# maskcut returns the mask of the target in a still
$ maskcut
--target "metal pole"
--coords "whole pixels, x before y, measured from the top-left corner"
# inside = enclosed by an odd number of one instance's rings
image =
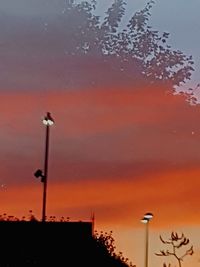
[[[44,170],[44,174],[43,191],[43,200],[42,217],[42,222],[45,222],[46,218],[46,202],[47,190],[47,186],[48,170],[48,163],[49,141],[49,128],[50,128],[48,124],[46,126],[46,138],[45,149],[45,153]]]
[[[145,256],[145,267],[148,267],[148,252],[149,238],[149,221],[147,221],[146,226],[146,241]]]

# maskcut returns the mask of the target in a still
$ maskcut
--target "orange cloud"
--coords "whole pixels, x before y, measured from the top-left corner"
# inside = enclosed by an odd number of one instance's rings
[[[197,225],[200,219],[198,211],[199,188],[200,182],[198,178],[200,174],[200,170],[191,170],[186,168],[178,171],[170,171],[154,175],[147,175],[136,180],[132,179],[126,180],[110,180],[105,181],[104,179],[81,181],[75,181],[59,183],[49,181],[48,196],[48,215],[67,216],[80,219],[80,214],[86,219],[90,218],[90,213],[94,210],[99,225],[110,224],[117,224],[137,227],[139,221],[142,215],[148,211],[152,211],[155,216],[153,224],[155,228],[177,225]],[[42,183],[36,181],[28,186],[19,186],[4,188],[1,189],[0,201],[2,210],[18,214],[27,213],[30,208],[38,215],[40,214],[42,195]]]

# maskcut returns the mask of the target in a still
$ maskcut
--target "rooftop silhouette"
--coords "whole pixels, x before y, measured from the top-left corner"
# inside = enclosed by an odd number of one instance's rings
[[[4,267],[8,266],[12,267],[23,266],[63,266],[68,265],[76,267],[81,266],[103,266],[108,267],[127,266],[129,265],[111,254],[104,244],[93,237],[92,231],[93,227],[92,222],[47,221],[43,222],[33,220],[29,221],[17,220],[1,220],[0,223],[1,238],[0,249],[1,253],[0,262],[0,266]]]

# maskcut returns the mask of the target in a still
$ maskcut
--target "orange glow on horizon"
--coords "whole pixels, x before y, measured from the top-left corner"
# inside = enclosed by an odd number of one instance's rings
[[[162,173],[156,176],[152,175],[144,177],[137,177],[137,179],[121,180],[114,181],[110,180],[101,180],[100,176],[97,182],[92,180],[73,182],[49,182],[47,207],[48,215],[67,216],[71,217],[75,216],[77,219],[81,219],[78,214],[83,214],[86,220],[90,217],[91,211],[95,212],[97,220],[99,224],[114,224],[117,219],[118,225],[137,226],[139,218],[147,211],[152,211],[155,216],[153,225],[157,228],[164,227],[171,225],[198,225],[200,220],[200,216],[198,212],[198,189],[200,186],[200,182],[198,178],[200,174],[200,170],[184,170]],[[9,188],[9,190],[5,189],[0,196],[1,210],[6,212],[13,213],[10,215],[26,215],[30,209],[36,214],[40,216],[42,185],[39,181],[33,185]],[[169,177],[174,180],[173,184],[169,181]]]

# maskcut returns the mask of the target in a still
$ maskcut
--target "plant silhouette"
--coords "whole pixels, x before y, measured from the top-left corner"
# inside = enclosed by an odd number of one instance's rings
[[[94,12],[96,8],[96,1],[83,1],[78,3],[72,0],[68,0],[62,13],[54,20],[47,23],[45,34],[45,39],[48,40],[48,47],[52,47],[56,40],[60,40],[59,36],[63,36],[62,40],[57,47],[60,51],[65,51],[67,73],[69,78],[68,82],[75,86],[80,83],[82,85],[109,85],[113,83],[113,78],[118,82],[124,85],[127,84],[134,86],[147,83],[148,84],[159,82],[169,83],[173,87],[178,86],[190,79],[193,69],[193,61],[191,56],[188,56],[179,50],[173,50],[168,43],[169,32],[160,33],[149,25],[149,20],[151,15],[151,11],[154,1],[150,0],[142,10],[134,13],[126,26],[123,25],[122,20],[125,14],[126,1],[122,0],[115,0],[108,9],[103,20]]]
[[[108,255],[116,260],[124,266],[136,267],[135,266],[137,265],[133,265],[132,262],[130,262],[128,258],[124,257],[122,252],[120,252],[116,253],[116,251],[115,240],[113,236],[113,232],[111,230],[109,233],[101,231],[100,234],[96,231],[95,230],[94,239],[96,242],[98,247],[106,254],[108,253]]]
[[[152,27],[150,23],[152,9],[155,4],[153,0],[149,0],[142,10],[138,11],[132,10],[132,15],[128,18],[126,10],[126,0],[116,0],[110,1],[110,6],[104,14],[98,15],[97,1],[91,0],[86,1],[76,0],[63,0],[57,1],[45,0],[46,5],[52,6],[52,2],[59,2],[57,5],[58,8],[49,15],[42,16],[39,14],[32,17],[26,16],[15,16],[5,13],[1,13],[1,36],[5,43],[9,43],[9,48],[16,52],[16,60],[20,60],[23,73],[19,70],[20,78],[13,86],[15,88],[44,88],[88,89],[125,87],[131,89],[142,88],[146,85],[159,83],[159,88],[162,82],[173,90],[190,79],[193,71],[193,61],[191,56],[188,56],[179,50],[173,49],[169,43],[169,33],[165,32],[160,32]],[[31,77],[38,74],[41,80],[40,83],[30,83],[29,79],[23,79],[23,77],[31,73]],[[9,57],[5,56],[5,63],[3,59],[3,66],[10,71],[13,67],[14,62],[9,61]],[[3,82],[8,83],[7,78]],[[191,95],[186,95],[191,99]],[[10,76],[14,79],[11,72]]]
[[[178,264],[179,267],[183,266],[182,265],[183,259],[188,255],[193,255],[194,251],[193,250],[193,246],[192,246],[184,252],[185,253],[180,254],[179,250],[183,247],[188,245],[190,241],[189,241],[188,237],[187,239],[183,233],[180,235],[177,233],[172,231],[171,236],[168,240],[164,240],[160,235],[160,239],[163,244],[171,246],[170,247],[170,249],[162,250],[160,250],[160,253],[156,253],[157,256],[172,256],[177,260]],[[163,267],[167,267],[166,263],[164,263]],[[169,263],[168,267],[172,266]]]

